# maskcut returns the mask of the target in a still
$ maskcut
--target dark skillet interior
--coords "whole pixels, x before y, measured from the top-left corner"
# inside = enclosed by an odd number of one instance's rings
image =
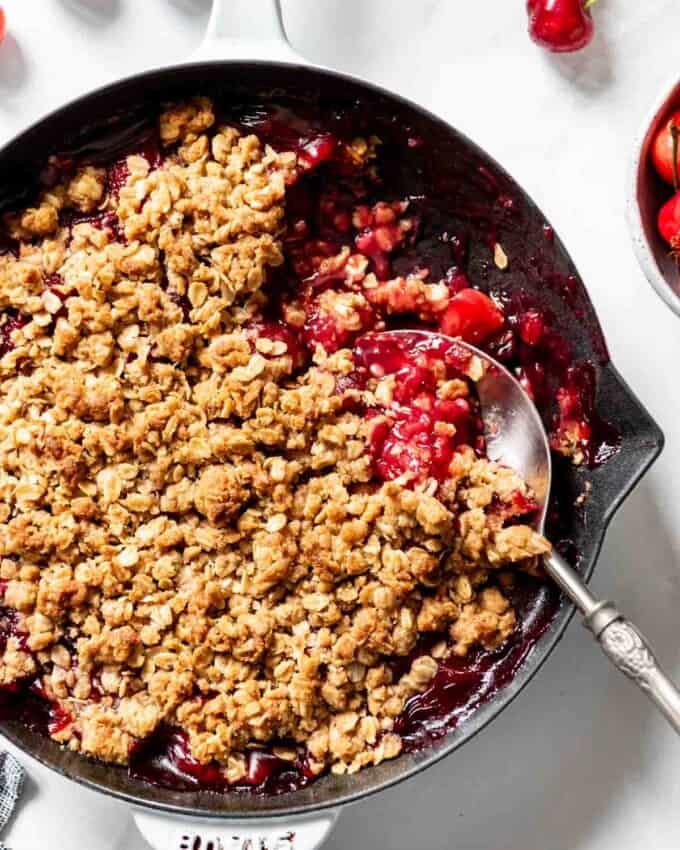
[[[603,418],[615,424],[621,438],[621,449],[602,466],[576,468],[565,461],[556,470],[561,500],[559,538],[568,542],[568,550],[586,577],[591,575],[610,517],[662,448],[663,435],[609,362],[599,324],[573,263],[533,202],[495,162],[454,129],[410,103],[346,77],[305,68],[261,63],[209,63],[154,72],[109,86],[66,107],[34,126],[0,152],[0,211],[14,207],[35,187],[35,176],[50,153],[80,146],[85,138],[97,137],[101,127],[124,120],[127,125],[156,112],[160,102],[196,94],[210,95],[218,104],[298,101],[306,109],[327,111],[335,106],[354,108],[371,119],[370,131],[386,139],[397,136],[422,140],[415,153],[392,156],[386,187],[401,196],[426,195],[437,200],[431,212],[470,240],[466,268],[472,283],[505,300],[518,291],[527,292],[537,304],[551,310],[577,358],[592,361],[598,376],[597,408]],[[239,817],[285,814],[343,803],[381,789],[420,770],[464,743],[511,701],[535,673],[560,638],[572,612],[563,604],[511,681],[460,726],[425,749],[407,754],[351,776],[328,776],[301,790],[279,796],[219,795],[207,791],[181,792],[155,787],[130,778],[126,772],[61,749],[49,739],[13,721],[3,721],[0,730],[19,747],[70,778],[137,803],[179,813]],[[495,267],[491,246],[498,240],[512,261],[505,272]],[[573,502],[589,483],[593,489],[583,509],[576,509]]]

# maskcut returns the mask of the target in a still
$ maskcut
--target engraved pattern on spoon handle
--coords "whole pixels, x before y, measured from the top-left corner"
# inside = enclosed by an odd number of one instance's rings
[[[621,616],[608,624],[600,633],[597,638],[604,652],[615,666],[639,686],[656,705],[676,731],[680,734],[680,692],[664,672],[658,663],[651,648],[646,639],[636,627],[626,619]]]

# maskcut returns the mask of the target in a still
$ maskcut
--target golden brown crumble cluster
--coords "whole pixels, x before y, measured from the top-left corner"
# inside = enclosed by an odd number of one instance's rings
[[[526,525],[505,525],[498,507],[528,488],[515,474],[464,449],[455,455],[448,482],[440,488],[375,481],[367,448],[371,421],[344,408],[335,379],[353,370],[351,352],[345,348],[291,379],[292,355],[284,341],[254,334],[248,325],[262,310],[267,269],[283,263],[281,237],[287,179],[297,164],[294,153],[278,153],[230,127],[215,128],[212,104],[203,98],[167,110],[160,118],[161,139],[172,151],[156,169],[142,156],[128,157],[129,174],[118,194],[108,190],[104,170],[87,165],[6,223],[21,253],[0,255],[0,307],[31,319],[7,331],[11,344],[0,360],[0,580],[6,607],[19,613],[16,633],[8,638],[0,663],[0,685],[39,675],[43,690],[67,718],[52,735],[72,748],[108,761],[125,763],[131,746],[164,723],[184,729],[198,761],[220,760],[233,783],[246,773],[245,749],[283,740],[307,745],[312,770],[352,771],[399,754],[401,739],[391,730],[407,699],[427,686],[446,652],[465,654],[472,645],[495,648],[512,632],[516,616],[501,588],[512,583],[512,567],[528,567],[549,545]],[[422,633],[449,635],[397,677],[390,658],[410,655]],[[115,227],[87,222],[59,225],[64,210],[115,216]],[[374,380],[363,393],[380,396],[386,389]],[[294,758],[294,749],[277,747],[282,758]]]

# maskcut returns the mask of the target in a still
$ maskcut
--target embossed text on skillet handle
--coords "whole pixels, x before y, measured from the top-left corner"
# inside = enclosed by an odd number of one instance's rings
[[[249,821],[242,821],[226,818],[202,819],[198,817],[172,815],[149,810],[133,809],[133,816],[137,826],[147,842],[155,850],[319,850],[333,828],[338,816],[338,809],[331,808],[305,815],[286,816],[282,818],[254,818]]]

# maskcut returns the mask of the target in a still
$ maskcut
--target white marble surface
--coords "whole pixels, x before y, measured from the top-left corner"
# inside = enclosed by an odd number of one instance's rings
[[[615,362],[668,434],[666,453],[613,522],[593,584],[612,597],[648,632],[664,662],[680,677],[680,438],[679,323],[649,289],[634,261],[623,219],[624,180],[631,137],[657,90],[676,73],[680,7],[676,0],[602,0],[596,11],[598,34],[593,46],[577,56],[556,58],[543,54],[526,39],[523,0],[422,0],[283,0],[290,39],[305,57],[373,79],[418,101],[452,121],[503,162],[534,197],[565,240],[588,285],[602,321]],[[332,850],[612,850],[671,850],[680,844],[680,743],[635,689],[609,670],[575,622],[542,673],[487,731],[430,772],[345,812],[328,846]],[[50,109],[94,86],[145,67],[178,61],[199,44],[211,0],[5,0],[11,36],[0,48],[0,144]],[[125,806],[83,790],[29,763],[30,784],[22,807],[3,839],[15,850],[144,850]]]

